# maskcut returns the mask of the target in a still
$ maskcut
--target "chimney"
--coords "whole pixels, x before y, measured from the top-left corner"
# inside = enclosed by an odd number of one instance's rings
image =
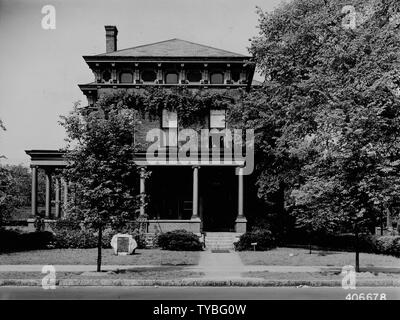
[[[105,26],[106,34],[106,53],[117,51],[117,37],[118,31],[116,26]]]

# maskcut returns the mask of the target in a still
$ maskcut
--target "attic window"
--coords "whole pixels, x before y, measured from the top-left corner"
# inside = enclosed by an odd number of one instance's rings
[[[235,71],[231,73],[231,77],[234,82],[238,82],[240,79],[240,72],[236,71]]]
[[[223,84],[223,74],[221,73],[212,73],[211,76],[211,84]]]
[[[122,72],[120,75],[120,83],[132,83],[133,81],[133,74],[130,72]]]
[[[189,71],[187,75],[187,80],[190,82],[200,82],[202,78],[201,72],[197,71]]]
[[[104,71],[103,74],[103,78],[104,82],[109,82],[111,78],[111,73],[108,71]]]
[[[165,79],[165,83],[168,84],[178,84],[178,74],[174,73],[167,73]]]
[[[145,82],[154,82],[156,79],[156,73],[154,71],[150,70],[147,70],[142,72],[142,80]]]

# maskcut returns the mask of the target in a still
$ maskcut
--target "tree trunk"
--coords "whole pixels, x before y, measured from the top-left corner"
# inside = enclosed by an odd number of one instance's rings
[[[359,259],[359,237],[358,230],[356,227],[355,234],[355,270],[356,272],[360,272]]]
[[[98,242],[97,247],[98,251],[97,260],[97,272],[101,272],[101,268],[102,252],[102,228],[100,225],[98,232]]]

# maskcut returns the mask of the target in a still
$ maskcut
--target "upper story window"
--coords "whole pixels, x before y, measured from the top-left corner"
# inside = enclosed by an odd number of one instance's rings
[[[210,79],[210,83],[213,84],[223,84],[223,74],[218,72],[216,73],[212,73]]]
[[[133,81],[133,74],[130,72],[121,72],[120,77],[120,83],[132,83]]]
[[[200,71],[199,71],[192,70],[187,73],[187,80],[190,82],[200,82],[202,78],[202,75]]]
[[[177,114],[175,111],[170,111],[166,109],[163,109],[162,114],[162,126],[165,136],[165,141],[163,141],[163,145],[166,147],[176,147],[177,145],[177,138],[178,134],[177,129],[178,129]]]
[[[162,128],[176,128],[178,127],[177,118],[177,112],[173,111],[170,111],[166,109],[163,109],[162,114]]]
[[[210,111],[210,128],[213,129],[213,128],[224,129],[226,126],[226,112],[225,110],[213,109],[211,110]]]
[[[111,78],[111,74],[107,69],[105,72],[104,70],[102,77],[104,81],[105,82],[109,82]]]
[[[179,79],[178,78],[178,74],[176,73],[167,73],[165,77],[165,83],[168,84],[178,84]]]
[[[153,82],[155,81],[157,76],[155,71],[151,70],[145,70],[144,72],[143,70],[141,77],[144,82]]]

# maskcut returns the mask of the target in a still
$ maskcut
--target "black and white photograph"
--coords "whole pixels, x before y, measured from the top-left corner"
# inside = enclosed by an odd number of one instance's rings
[[[132,300],[131,308],[143,312],[143,319],[244,318],[265,312],[262,303],[273,300],[325,301],[366,301],[400,300],[400,0],[57,0],[0,0],[0,300]]]

